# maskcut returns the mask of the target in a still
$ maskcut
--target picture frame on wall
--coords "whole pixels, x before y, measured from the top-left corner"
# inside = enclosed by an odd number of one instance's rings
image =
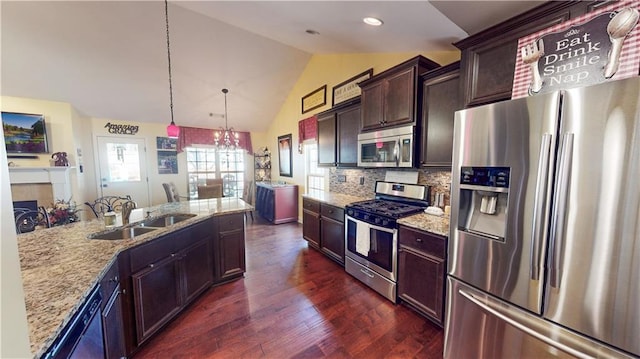
[[[172,151],[176,151],[177,149],[177,139],[175,138],[163,137],[157,137],[157,150]]]
[[[350,78],[337,85],[332,88],[332,107],[338,104],[354,98],[360,96],[361,90],[358,84],[363,81],[368,79],[372,77],[373,73],[373,67]]]
[[[293,177],[292,170],[292,134],[286,134],[278,137],[278,144],[279,166],[279,172],[280,176]]]
[[[327,86],[326,84],[321,87],[302,97],[302,114],[308,112],[325,105],[326,103],[326,92]]]
[[[158,150],[157,154],[158,174],[177,174],[178,170],[177,151],[167,150]]]

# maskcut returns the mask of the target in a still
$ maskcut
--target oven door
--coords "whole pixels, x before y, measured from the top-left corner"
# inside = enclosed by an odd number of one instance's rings
[[[394,282],[396,281],[397,267],[397,229],[381,227],[346,216],[346,226],[345,230],[346,244],[346,256],[386,278]]]

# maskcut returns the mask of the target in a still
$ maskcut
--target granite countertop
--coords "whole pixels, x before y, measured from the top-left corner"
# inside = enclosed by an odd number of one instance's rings
[[[438,216],[425,213],[419,213],[414,215],[402,218],[398,220],[399,224],[417,229],[427,231],[436,234],[448,237],[449,235],[449,216]]]
[[[436,216],[424,213],[420,213],[411,216],[399,219],[397,223],[421,230],[448,237],[449,233],[449,216]],[[343,208],[347,205],[355,202],[373,199],[373,197],[367,198],[326,191],[310,191],[302,195],[304,197]]]
[[[334,192],[324,191],[310,191],[302,195],[304,196],[302,197],[311,199],[338,207],[344,208],[347,205],[355,202],[373,199],[373,197],[369,197],[369,198],[343,194]]]
[[[37,230],[17,236],[31,348],[34,357],[40,357],[75,313],[86,297],[121,251],[149,241],[168,233],[218,215],[240,213],[254,208],[240,199],[232,198],[217,198],[183,202],[169,203],[144,209],[151,211],[152,217],[170,213],[189,213],[197,216],[167,227],[158,229],[131,239],[119,240],[88,240],[87,235],[106,230],[103,220],[83,221],[63,226]]]

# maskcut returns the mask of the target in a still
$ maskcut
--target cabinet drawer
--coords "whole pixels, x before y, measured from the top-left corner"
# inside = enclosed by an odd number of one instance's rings
[[[186,248],[206,238],[210,237],[214,229],[214,225],[212,220],[207,220],[185,228],[175,233],[176,237],[176,250],[181,250]]]
[[[107,304],[107,300],[111,295],[115,288],[119,285],[120,280],[119,273],[118,260],[117,257],[109,267],[106,272],[102,277],[100,281],[100,287],[101,293],[103,297],[103,306]]]
[[[244,213],[239,213],[237,214],[231,214],[218,217],[219,232],[223,232],[236,230],[240,230],[244,228]]]
[[[320,203],[314,200],[303,198],[303,209],[316,213],[320,213]]]
[[[442,259],[446,259],[446,238],[444,237],[417,230],[411,229],[404,226],[400,226],[399,237],[399,244],[412,248],[419,251]]]
[[[168,256],[175,251],[175,234],[168,234],[168,235],[161,237],[150,242],[130,249],[130,260],[132,273],[136,272],[152,263],[154,263]]]
[[[344,222],[344,209],[330,205],[325,204],[321,204],[321,217],[325,217],[333,219],[337,221]]]

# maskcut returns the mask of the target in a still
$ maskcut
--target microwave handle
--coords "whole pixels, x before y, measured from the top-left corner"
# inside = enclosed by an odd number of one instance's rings
[[[398,139],[395,144],[394,149],[394,154],[396,165],[397,166],[399,166],[400,156],[399,157],[400,149],[400,139]]]

